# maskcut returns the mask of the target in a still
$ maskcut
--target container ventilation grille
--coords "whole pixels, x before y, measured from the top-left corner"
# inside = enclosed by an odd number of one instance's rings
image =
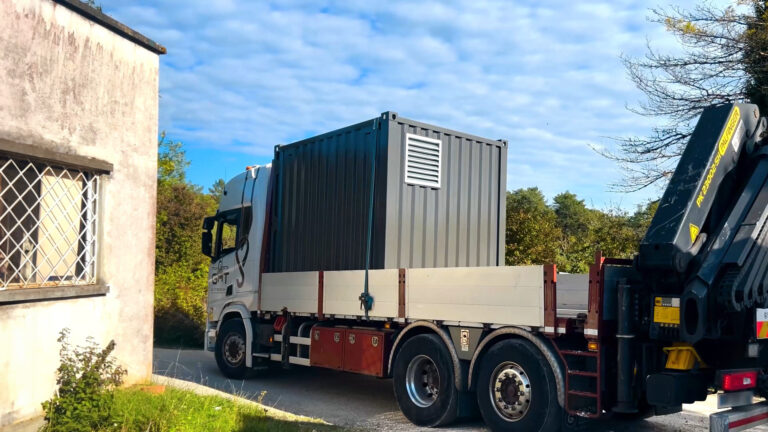
[[[413,134],[406,134],[405,183],[410,184],[435,188],[439,188],[441,183],[441,141],[436,139],[429,138]]]

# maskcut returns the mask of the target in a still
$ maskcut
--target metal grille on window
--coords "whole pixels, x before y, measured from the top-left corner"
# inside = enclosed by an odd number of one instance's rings
[[[406,134],[405,183],[410,184],[424,186],[435,188],[439,188],[441,181],[441,141],[436,139],[429,138],[413,134]]]
[[[92,173],[28,160],[0,155],[0,290],[9,289],[92,284],[96,282],[97,248],[97,203],[99,176]]]

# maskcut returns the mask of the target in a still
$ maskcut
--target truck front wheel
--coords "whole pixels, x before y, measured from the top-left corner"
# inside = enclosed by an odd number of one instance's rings
[[[241,379],[245,377],[248,371],[245,364],[246,350],[246,338],[244,324],[241,319],[230,319],[221,324],[216,340],[215,355],[216,361],[219,368],[226,377],[234,379]]]
[[[399,407],[406,418],[416,425],[432,427],[448,424],[454,420],[458,413],[458,392],[454,383],[455,379],[453,365],[449,352],[442,340],[435,334],[416,335],[405,342],[396,357],[393,366],[393,381],[394,391]]]
[[[557,390],[554,375],[546,360],[537,348],[527,341],[515,339],[501,341],[491,347],[483,357],[479,370],[476,391],[479,409],[486,424],[494,431],[535,431],[540,432],[559,431],[562,419],[562,410],[557,400]]]

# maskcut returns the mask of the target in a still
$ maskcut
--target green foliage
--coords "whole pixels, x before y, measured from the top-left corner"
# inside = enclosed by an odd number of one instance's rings
[[[751,4],[753,13],[747,22],[746,29],[743,34],[744,46],[743,62],[745,71],[748,77],[745,92],[750,102],[757,104],[764,116],[768,111],[768,54],[768,7],[768,2],[752,0]]]
[[[186,170],[190,164],[183,149],[183,143],[180,141],[175,141],[167,138],[165,131],[162,131],[158,143],[158,184],[186,184]]]
[[[219,203],[225,189],[226,183],[224,180],[220,178],[214,182],[212,186],[209,188],[208,193],[215,199],[217,203]]]
[[[537,187],[507,192],[506,265],[515,265],[556,263],[560,272],[581,273],[587,272],[597,250],[602,251],[604,255],[617,258],[632,258],[656,210],[657,202],[638,207],[632,214],[620,209],[597,210],[588,208],[575,194],[568,192],[561,193],[553,199],[551,207]]]
[[[209,259],[201,253],[200,243],[203,218],[216,212],[217,200],[186,180],[186,169],[189,165],[181,142],[167,139],[164,132],[159,139],[156,239],[155,308],[155,343],[161,345],[186,346],[202,346],[206,315],[205,305],[207,292],[207,279]]]
[[[42,404],[47,422],[42,430],[50,432],[85,432],[98,429],[110,424],[112,420],[114,389],[121,384],[125,371],[122,367],[118,366],[110,356],[116,344],[113,340],[102,350],[92,338],[88,338],[84,346],[71,347],[69,340],[69,329],[64,328],[60,333],[58,341],[61,345],[60,353],[61,363],[57,371],[57,390],[54,396]]]
[[[105,430],[125,432],[157,432],[174,431],[195,432],[222,431],[284,432],[313,431],[322,432],[341,431],[341,428],[322,424],[318,420],[291,417],[285,419],[271,417],[262,407],[240,403],[217,396],[203,396],[173,388],[167,388],[163,394],[155,395],[136,389],[120,389],[115,396],[115,405],[114,426]]]
[[[507,192],[506,213],[506,251],[505,264],[510,265],[516,265],[550,263],[555,262],[557,255],[557,241],[561,235],[561,230],[557,227],[555,212],[547,205],[543,193],[537,188],[530,188],[526,189],[519,189],[513,192]]]
[[[582,273],[588,271],[588,265],[592,262],[595,251],[594,239],[592,233],[597,221],[596,211],[588,209],[583,200],[579,200],[575,194],[567,192],[556,195],[553,201],[553,207],[557,217],[556,221],[562,232],[560,239],[558,258],[557,262],[559,270],[574,273]]]

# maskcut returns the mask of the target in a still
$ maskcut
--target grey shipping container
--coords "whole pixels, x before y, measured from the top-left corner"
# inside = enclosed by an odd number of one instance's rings
[[[479,266],[504,265],[506,170],[507,143],[503,140],[491,140],[403,118],[393,112],[386,112],[377,118],[276,148],[273,164],[275,172],[266,266],[268,272],[365,269],[369,233],[370,234],[370,269]]]

